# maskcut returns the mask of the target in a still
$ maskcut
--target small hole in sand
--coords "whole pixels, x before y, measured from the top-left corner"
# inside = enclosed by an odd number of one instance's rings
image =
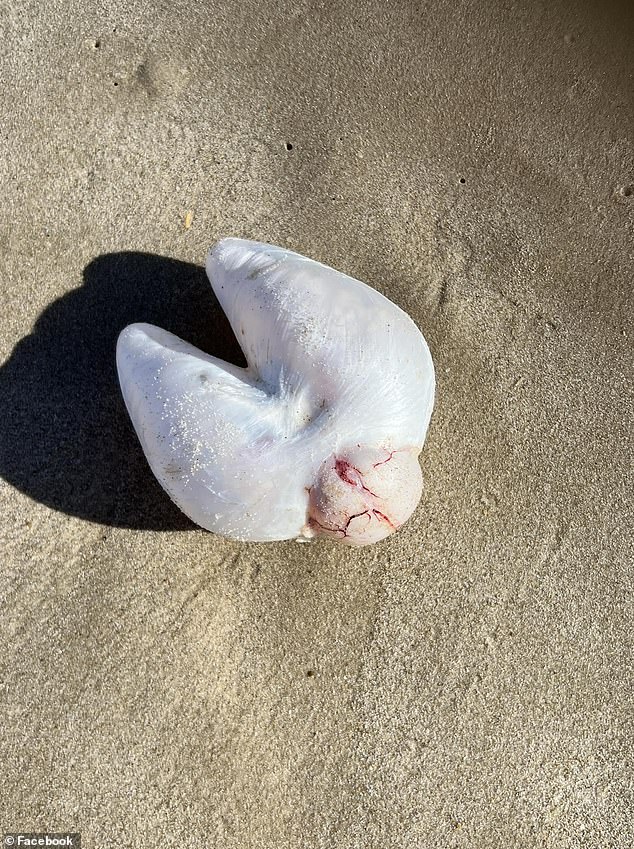
[[[461,184],[465,184],[466,183],[466,179],[462,177],[459,180],[459,181]]]
[[[99,49],[101,46],[101,42],[98,38],[94,43],[94,47],[95,49]]]
[[[113,85],[116,87],[118,87],[119,83],[118,81],[114,81]]]
[[[285,147],[287,151],[289,151],[293,150],[293,144],[289,142],[286,142]]]
[[[634,188],[630,185],[629,185],[622,188],[622,192],[621,192],[624,197],[631,197],[634,192]]]
[[[314,671],[311,669],[310,669],[306,671],[306,677],[313,677],[314,675]]]

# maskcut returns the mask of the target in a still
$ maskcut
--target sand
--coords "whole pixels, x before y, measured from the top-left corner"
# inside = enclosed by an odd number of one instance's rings
[[[634,251],[634,20],[626,3],[513,0],[324,3],[213,2],[9,3],[0,10],[1,263],[2,315],[0,384],[1,642],[0,824],[6,830],[80,830],[84,846],[387,849],[453,847],[625,849],[634,845],[632,633],[632,330]],[[426,491],[415,517],[390,541],[359,551],[328,544],[236,544],[191,527],[153,480],[125,414],[114,372],[114,341],[125,323],[152,321],[223,357],[240,355],[201,271],[208,245],[224,234],[280,243],[365,280],[407,310],[426,334],[437,366],[437,403],[422,460]]]

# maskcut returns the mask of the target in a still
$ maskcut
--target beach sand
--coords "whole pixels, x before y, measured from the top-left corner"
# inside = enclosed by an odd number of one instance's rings
[[[630,5],[607,0],[296,3],[83,2],[2,4],[0,61],[2,333],[0,379],[1,641],[0,823],[5,831],[81,831],[84,847],[214,846],[241,849],[428,849],[453,847],[627,849],[634,845],[632,643],[632,326],[634,262],[634,21]],[[209,246],[224,234],[282,244],[366,281],[409,312],[430,343],[437,371],[437,402],[423,455],[424,497],[411,522],[387,542],[357,551],[333,544],[237,544],[191,527],[152,478],[124,410],[113,365],[116,336],[132,320],[157,323],[220,356],[239,359],[239,351],[201,269]]]

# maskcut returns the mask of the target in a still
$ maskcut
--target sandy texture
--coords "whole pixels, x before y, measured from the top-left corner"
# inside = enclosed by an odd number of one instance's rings
[[[1,630],[0,824],[6,829],[80,829],[87,847],[214,846],[244,849],[628,848],[633,845],[632,514],[631,505],[634,150],[634,24],[626,3],[523,0],[316,3],[91,1],[7,2],[0,4],[0,137],[2,316],[0,387]],[[200,268],[210,242],[227,233],[282,244],[351,273],[382,291],[410,313],[430,342],[437,368],[437,404],[422,461],[427,490],[413,521],[388,542],[358,552],[329,544],[238,545],[194,529],[170,504],[150,475],[125,414],[113,371],[115,336],[131,320],[153,321],[224,357],[240,356]]]

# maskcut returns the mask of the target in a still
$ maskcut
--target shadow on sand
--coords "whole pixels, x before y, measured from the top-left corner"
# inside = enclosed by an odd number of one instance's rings
[[[143,321],[160,325],[215,356],[244,365],[244,358],[201,267],[155,255],[127,252],[100,256],[84,269],[84,284],[60,298],[43,312],[31,333],[17,344],[8,360],[0,369],[0,394],[2,413],[0,432],[0,475],[25,494],[59,511],[107,525],[152,530],[182,530],[195,527],[170,501],[151,473],[129,420],[119,389],[115,363],[115,350],[118,333],[129,323]]]

